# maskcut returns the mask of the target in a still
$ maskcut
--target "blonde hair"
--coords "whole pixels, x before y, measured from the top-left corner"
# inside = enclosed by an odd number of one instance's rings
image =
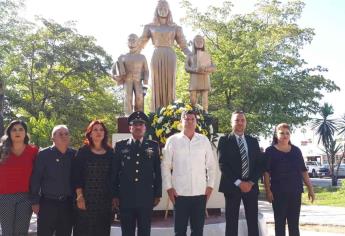
[[[280,129],[288,129],[290,132],[290,126],[286,123],[281,123],[277,125],[275,129],[276,131]]]
[[[289,129],[287,130],[291,131],[290,126],[286,123],[281,123],[279,124],[275,127],[274,132],[272,143],[273,145],[278,143],[277,132],[278,130],[283,129]],[[291,141],[289,141],[289,144],[291,144]]]

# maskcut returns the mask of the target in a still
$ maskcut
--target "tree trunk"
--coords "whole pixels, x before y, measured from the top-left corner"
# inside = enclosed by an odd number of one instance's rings
[[[337,186],[337,176],[333,174],[332,177],[332,186]]]

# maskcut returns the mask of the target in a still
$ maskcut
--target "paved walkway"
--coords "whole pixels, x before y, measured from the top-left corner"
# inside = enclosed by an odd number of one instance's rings
[[[300,225],[309,225],[332,226],[345,227],[345,207],[331,207],[325,206],[307,205],[303,205],[301,209],[300,220]],[[271,204],[265,201],[259,201],[259,208],[261,212],[262,212],[267,223],[273,224],[274,222],[273,212]],[[343,234],[334,234],[330,233],[320,232],[303,231],[303,236],[307,236],[311,235],[315,236],[324,235],[332,236],[345,235]],[[30,232],[36,232],[36,222],[37,220],[35,215],[33,215],[31,222],[30,228]],[[272,227],[270,227],[269,234],[270,236],[275,234],[272,234]]]
[[[345,226],[345,207],[332,207],[326,206],[306,205],[302,205],[300,216],[300,224],[313,225],[336,226]],[[265,201],[259,201],[259,210],[263,213],[267,223],[273,223],[274,219],[273,212],[271,204]]]

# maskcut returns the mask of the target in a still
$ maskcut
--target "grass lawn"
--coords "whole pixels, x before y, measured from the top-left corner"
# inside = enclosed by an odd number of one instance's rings
[[[314,187],[314,191],[316,196],[316,198],[313,204],[316,205],[334,206],[345,207],[345,180],[343,180],[342,183],[341,187],[329,187],[325,188],[319,187]],[[308,205],[312,203],[308,200],[308,193],[306,189],[302,196],[302,204]]]
[[[342,180],[342,184],[341,187],[315,187],[314,185],[314,190],[316,197],[315,201],[314,201],[313,205],[335,206],[341,207],[345,207],[345,180]],[[302,196],[302,204],[305,205],[311,205],[311,203],[308,198],[308,192],[306,188]],[[265,200],[265,192],[264,188],[262,184],[259,184],[261,193],[260,192],[259,199],[261,200]]]

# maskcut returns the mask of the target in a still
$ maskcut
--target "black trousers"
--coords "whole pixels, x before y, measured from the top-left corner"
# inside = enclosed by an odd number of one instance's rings
[[[72,231],[73,220],[72,199],[62,200],[64,201],[42,198],[40,202],[40,207],[38,215],[38,221],[37,226],[38,224],[37,235],[40,236],[51,236],[55,233],[56,236],[70,236]]]
[[[203,230],[205,218],[206,202],[206,195],[201,195],[199,196],[180,196],[175,199],[174,212],[174,226],[175,236],[186,236],[186,234],[188,223],[190,220],[191,236],[203,236]]]
[[[121,208],[120,206],[120,217],[122,236],[135,236],[135,230],[137,225],[137,236],[150,236],[151,227],[152,207],[150,208],[143,207],[131,208]]]
[[[258,221],[258,189],[255,184],[249,193],[243,193],[239,190],[231,193],[224,194],[225,198],[225,205],[226,227],[226,231],[225,236],[238,236],[238,229],[239,211],[241,199],[243,202],[247,224],[248,232],[248,236],[259,236]]]
[[[273,193],[274,200],[272,203],[274,212],[275,226],[275,235],[280,236],[285,236],[285,230],[286,220],[288,224],[289,236],[300,236],[299,229],[299,219],[301,204],[301,193]]]

